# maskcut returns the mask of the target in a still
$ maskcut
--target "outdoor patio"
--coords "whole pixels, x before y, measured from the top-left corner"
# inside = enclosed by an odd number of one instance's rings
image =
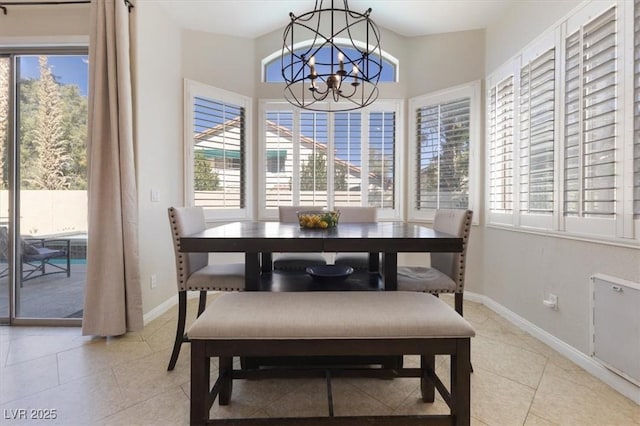
[[[18,289],[17,318],[81,318],[83,306],[86,271],[86,263],[80,263],[74,258],[71,265],[71,274],[69,278],[63,273],[40,276],[25,281],[22,287]],[[8,312],[8,287],[6,277],[0,280],[0,316],[6,316]]]

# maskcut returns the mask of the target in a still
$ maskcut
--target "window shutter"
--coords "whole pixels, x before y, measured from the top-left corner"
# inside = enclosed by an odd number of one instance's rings
[[[640,0],[635,0],[634,3],[634,197],[634,215],[636,218],[640,217]]]
[[[326,206],[328,202],[327,194],[328,158],[327,154],[328,134],[328,113],[320,112],[301,112],[300,117],[300,161],[299,165],[300,183],[300,205],[307,205]]]
[[[334,165],[334,206],[360,206],[362,201],[362,163],[361,159],[362,155],[361,129],[362,121],[360,112],[336,112],[334,115],[334,150],[335,154]]]
[[[520,209],[522,213],[540,213],[549,214],[553,213],[554,187],[554,141],[555,105],[555,48],[549,50],[521,68],[520,75],[520,124],[519,131],[520,153]]]
[[[490,139],[489,163],[490,171],[490,211],[500,213],[511,213],[513,209],[513,148],[514,114],[514,76],[509,76],[490,90],[489,133]]]
[[[193,117],[194,199],[195,205],[214,209],[237,209],[244,208],[245,200],[244,164],[245,134],[245,111],[242,107],[201,96],[195,96],[193,104]]]
[[[616,185],[615,147],[617,98],[616,52],[616,10],[614,6],[568,37],[566,41],[565,92],[565,172],[564,176],[565,192],[565,215],[587,217],[611,217],[615,216]]]
[[[416,210],[431,210],[447,208],[458,209],[467,209],[469,204],[469,143],[470,121],[470,98],[466,98],[423,107],[416,109],[416,135],[417,163],[416,168],[418,172],[416,190]]]
[[[266,164],[264,181],[265,201],[267,208],[276,208],[280,205],[293,205],[293,194],[292,190],[293,178],[293,113],[289,111],[267,111],[266,116],[265,129],[266,153]]]
[[[391,209],[395,208],[395,170],[396,122],[395,112],[371,112],[369,115],[369,122],[368,137],[369,141],[368,158],[368,168],[369,172],[367,181],[368,185],[368,205],[380,208],[386,208]]]

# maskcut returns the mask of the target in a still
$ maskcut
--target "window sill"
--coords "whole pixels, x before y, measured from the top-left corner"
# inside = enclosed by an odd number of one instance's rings
[[[607,245],[625,248],[640,250],[640,241],[636,239],[612,238],[601,237],[584,235],[568,234],[564,232],[538,229],[525,228],[489,223],[485,226],[488,228],[509,231],[535,235],[551,237],[571,240],[589,243]]]

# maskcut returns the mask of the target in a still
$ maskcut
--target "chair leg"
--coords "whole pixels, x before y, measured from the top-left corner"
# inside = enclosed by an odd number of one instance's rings
[[[454,294],[455,302],[455,308],[456,312],[458,312],[460,316],[463,316],[463,293],[456,293]]]
[[[204,311],[206,307],[207,295],[207,291],[200,291],[199,302],[198,308],[198,312],[197,316],[199,317]]]
[[[178,310],[179,308],[178,316],[178,320],[175,340],[173,349],[170,361],[168,367],[167,371],[172,371],[175,367],[180,352],[181,346],[184,341],[184,332],[186,319],[187,301],[187,295],[186,291],[180,291],[178,295],[179,297]]]

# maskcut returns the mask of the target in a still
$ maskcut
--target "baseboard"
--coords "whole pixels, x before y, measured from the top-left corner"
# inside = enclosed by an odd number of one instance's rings
[[[178,302],[178,298],[177,293],[150,311],[143,315],[143,323],[145,326],[150,322],[162,315],[168,310],[175,306]],[[187,292],[187,299],[199,298],[199,292],[192,291],[194,292]]]
[[[517,327],[527,332],[563,355],[575,363],[582,368],[637,404],[640,405],[640,388],[607,368],[592,358],[549,333],[486,296],[471,292],[464,291],[464,298],[466,300],[481,303],[512,323]]]
[[[143,322],[145,326],[150,322],[154,320],[163,314],[169,309],[178,303],[178,298],[176,294],[160,304],[150,311],[143,315]]]

